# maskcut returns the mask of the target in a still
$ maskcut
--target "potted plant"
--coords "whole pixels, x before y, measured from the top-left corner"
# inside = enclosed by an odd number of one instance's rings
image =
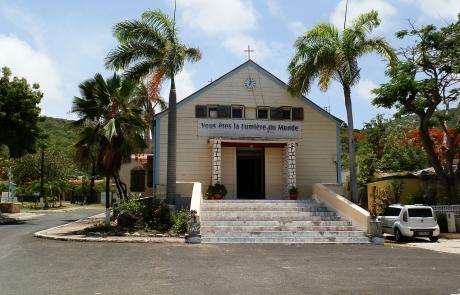
[[[297,187],[293,186],[289,189],[289,199],[292,200],[297,200],[298,198],[298,191]]]
[[[227,191],[224,185],[220,183],[217,183],[213,185],[209,185],[206,194],[208,199],[221,200],[227,193]]]

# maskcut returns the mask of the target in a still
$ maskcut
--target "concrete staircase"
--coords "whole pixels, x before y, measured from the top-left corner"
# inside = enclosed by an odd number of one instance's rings
[[[370,243],[364,232],[356,230],[349,221],[344,221],[333,212],[323,205],[310,199],[297,201],[281,200],[224,200],[220,201],[208,200],[203,201],[200,218],[202,243]]]

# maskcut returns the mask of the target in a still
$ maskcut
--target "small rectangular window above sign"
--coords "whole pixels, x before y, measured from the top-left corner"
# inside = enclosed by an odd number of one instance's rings
[[[207,106],[205,105],[196,105],[195,108],[195,117],[198,118],[207,118]]]
[[[218,107],[216,106],[208,106],[208,118],[218,118]]]
[[[304,109],[302,108],[292,108],[292,120],[295,121],[303,121],[304,119]]]
[[[257,119],[268,120],[269,118],[270,112],[270,108],[268,107],[258,107],[257,112]]]
[[[233,106],[231,107],[232,115],[232,119],[240,119],[244,118],[244,106]]]

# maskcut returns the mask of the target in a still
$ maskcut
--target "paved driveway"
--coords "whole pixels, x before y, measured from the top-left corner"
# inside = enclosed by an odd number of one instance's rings
[[[438,253],[425,250],[400,247],[364,245],[217,245],[151,244],[119,244],[52,241],[32,237],[27,228],[38,230],[34,224],[0,226],[0,294],[185,294],[396,294],[449,294],[460,293],[460,255]],[[48,214],[43,218],[64,220],[62,216]],[[4,242],[16,239],[17,243],[5,246]],[[13,233],[17,238],[7,238]],[[78,211],[71,214],[83,214]]]

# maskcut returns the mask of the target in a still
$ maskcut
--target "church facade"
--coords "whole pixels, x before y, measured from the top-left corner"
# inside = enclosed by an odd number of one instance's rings
[[[340,160],[341,156],[340,137],[340,124],[343,122],[304,97],[293,97],[287,90],[286,84],[253,61],[249,60],[181,101],[177,105],[177,182],[201,182],[204,191],[209,184],[220,183],[224,184],[228,192],[226,199],[287,199],[289,187],[298,187],[300,198],[311,197],[313,183],[341,183]],[[154,121],[154,183],[160,192],[164,192],[166,184],[168,111],[167,110],[156,115]]]

